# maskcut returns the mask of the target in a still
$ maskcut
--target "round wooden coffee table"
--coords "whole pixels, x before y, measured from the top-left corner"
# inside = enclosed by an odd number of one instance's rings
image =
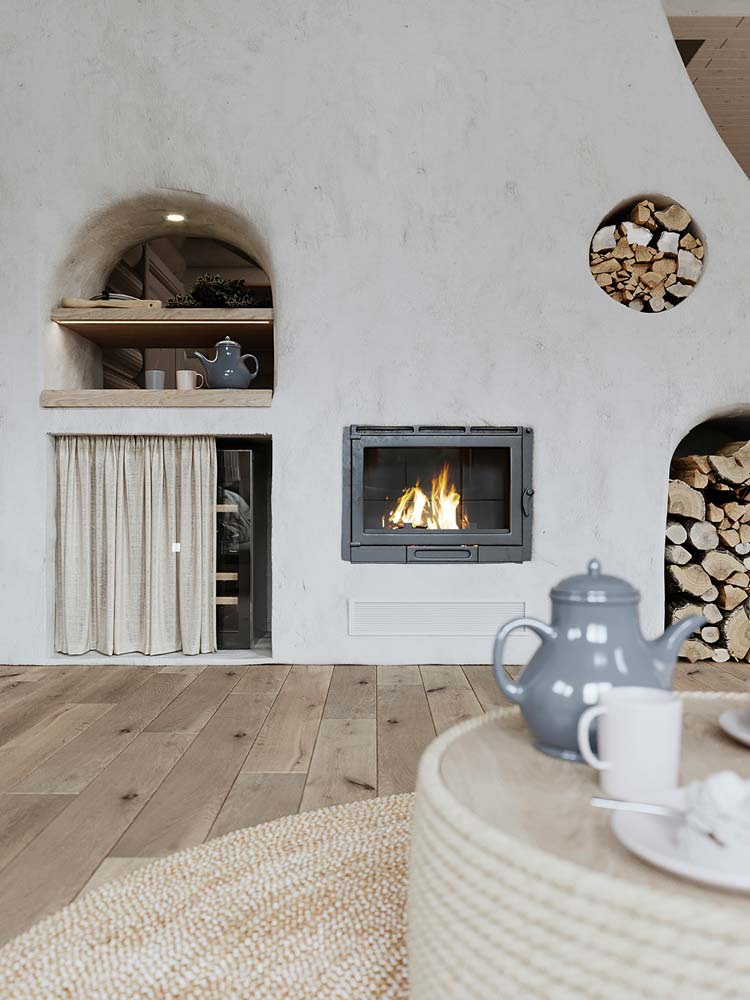
[[[746,997],[750,991],[750,896],[715,890],[679,879],[641,862],[618,844],[609,828],[610,814],[590,807],[590,797],[597,792],[597,775],[585,766],[549,758],[533,748],[518,708],[509,708],[457,726],[435,741],[423,755],[417,786],[410,871],[408,942],[412,1000],[514,997],[564,998],[569,997]],[[743,695],[687,694],[685,698],[682,781],[690,781],[724,768],[750,775],[750,750],[727,738],[717,725],[718,714],[747,700]]]

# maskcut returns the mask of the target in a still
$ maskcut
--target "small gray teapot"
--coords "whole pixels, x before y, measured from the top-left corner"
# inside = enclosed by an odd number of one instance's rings
[[[706,621],[701,615],[694,615],[674,624],[659,638],[649,641],[642,636],[637,611],[640,593],[625,580],[602,574],[599,561],[592,560],[585,575],[573,576],[562,581],[551,591],[552,611],[551,627],[533,618],[520,618],[506,624],[497,633],[494,649],[494,672],[496,680],[506,697],[519,705],[538,749],[553,756],[569,760],[580,760],[577,737],[577,722],[583,710],[598,701],[600,689],[618,685],[644,686],[671,689],[675,663],[683,641]],[[533,655],[518,681],[512,681],[504,669],[504,644],[510,633],[520,627],[529,628],[542,639],[542,644]]]
[[[205,370],[207,384],[210,388],[219,389],[247,389],[253,379],[257,376],[259,369],[259,362],[253,354],[242,354],[241,345],[228,336],[215,344],[216,356],[213,360],[209,360],[198,351],[193,352],[193,356],[200,360]],[[251,359],[255,369],[251,372],[245,363],[246,359]]]

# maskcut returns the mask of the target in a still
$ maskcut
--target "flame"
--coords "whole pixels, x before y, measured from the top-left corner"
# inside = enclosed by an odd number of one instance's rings
[[[449,463],[445,463],[440,471],[432,480],[432,486],[429,499],[421,488],[419,480],[414,486],[406,488],[398,499],[395,509],[388,515],[389,526],[400,528],[409,526],[415,528],[424,528],[436,530],[455,530],[468,527],[467,518],[458,519],[458,508],[462,498],[452,482],[449,486]]]

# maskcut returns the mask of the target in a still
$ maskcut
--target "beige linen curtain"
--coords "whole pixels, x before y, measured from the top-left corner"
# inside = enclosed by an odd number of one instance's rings
[[[216,551],[216,441],[211,437],[104,436],[60,436],[56,438],[57,493],[56,606],[56,650],[75,655],[95,649],[103,654],[185,652],[193,655],[217,650],[214,599]],[[179,543],[180,552],[173,552],[173,543]]]

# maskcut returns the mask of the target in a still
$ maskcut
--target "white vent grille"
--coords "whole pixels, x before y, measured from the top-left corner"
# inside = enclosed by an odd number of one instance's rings
[[[348,605],[349,635],[357,636],[494,636],[500,626],[515,618],[525,616],[525,602],[390,602],[349,600]]]

